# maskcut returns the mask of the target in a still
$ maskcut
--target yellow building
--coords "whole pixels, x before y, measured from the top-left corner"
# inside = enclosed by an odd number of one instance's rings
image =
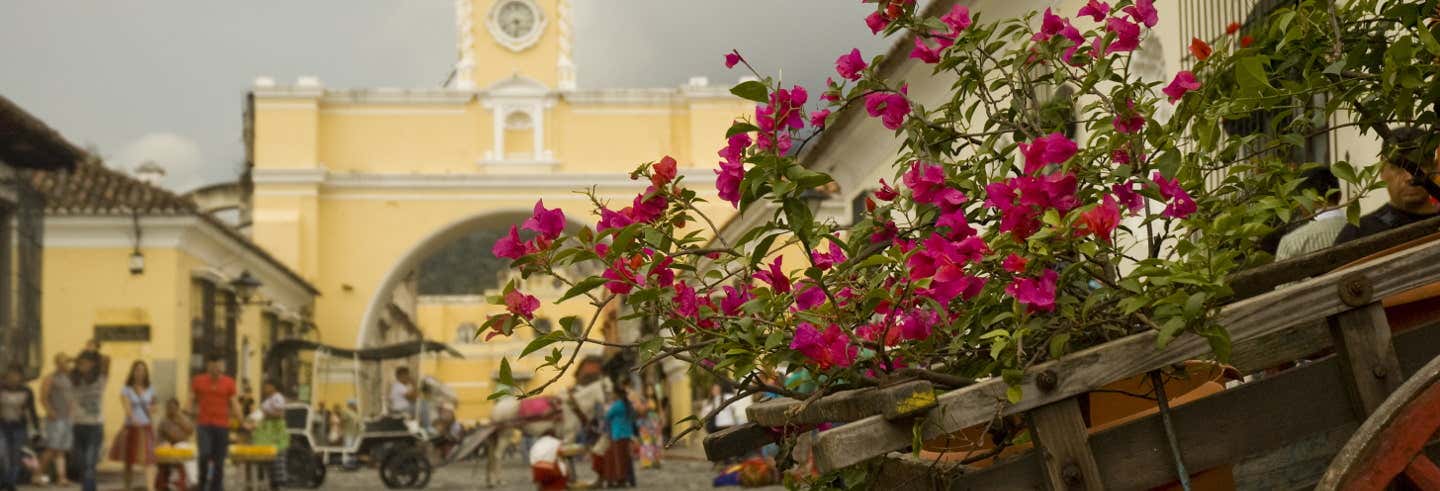
[[[312,76],[286,86],[264,76],[256,80],[245,112],[254,239],[326,294],[316,301],[315,318],[328,344],[368,346],[382,343],[381,321],[394,310],[405,311],[406,300],[396,301],[395,289],[414,275],[422,262],[454,241],[478,230],[502,230],[525,219],[539,197],[580,224],[591,224],[589,200],[574,191],[591,188],[603,199],[628,202],[644,185],[627,177],[637,164],[675,156],[689,186],[713,190],[715,153],[729,124],[751,107],[700,77],[683,87],[660,89],[578,89],[571,51],[574,44],[570,0],[457,0],[458,59],[452,76],[443,89],[328,89]],[[472,299],[461,302],[420,298],[414,317],[427,335],[451,342],[462,324],[480,325],[487,310]],[[440,362],[441,373],[448,382],[478,392],[490,385],[496,356],[518,352],[529,333],[496,343],[466,347],[469,368],[450,371],[451,362]],[[334,389],[323,396],[329,402],[350,397],[349,366],[322,376]],[[579,306],[546,307],[541,315],[555,320]],[[729,205],[721,203],[710,212],[721,220],[728,216]],[[362,373],[362,386],[370,386],[379,373]]]
[[[27,175],[28,183],[44,199],[42,331],[37,341],[44,355],[44,372],[51,372],[54,353],[77,353],[88,339],[99,339],[102,352],[112,358],[109,392],[118,395],[130,365],[138,359],[149,363],[157,398],[189,400],[188,377],[202,370],[204,353],[225,352],[228,372],[258,389],[263,351],[277,338],[303,335],[314,330],[309,315],[317,292],[311,285],[252,242],[213,217],[199,212],[194,202],[110,169],[91,159],[68,172],[37,172]],[[105,421],[122,421],[122,407],[107,401]],[[296,370],[295,381],[303,396],[309,380]]]

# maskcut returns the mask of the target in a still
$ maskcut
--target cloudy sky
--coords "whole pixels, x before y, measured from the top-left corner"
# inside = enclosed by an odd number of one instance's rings
[[[318,76],[327,87],[435,87],[442,83],[456,57],[452,0],[249,0],[242,2],[199,2],[192,0],[103,1],[3,0],[0,11],[0,92],[51,124],[77,144],[95,147],[113,167],[130,169],[143,160],[154,160],[168,169],[165,185],[180,191],[236,178],[243,158],[241,133],[243,96],[255,77],[265,75],[286,83],[302,75]],[[696,74],[710,77],[712,83],[732,83],[739,74],[723,69],[722,54],[739,48],[758,68],[810,86],[822,83],[839,53],[858,46],[868,57],[884,50],[889,41],[871,36],[861,20],[870,6],[846,0],[575,0],[578,78],[582,88],[677,86]]]

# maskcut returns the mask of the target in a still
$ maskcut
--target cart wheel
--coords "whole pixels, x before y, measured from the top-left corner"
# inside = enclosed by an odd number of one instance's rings
[[[426,487],[431,478],[432,468],[428,459],[420,448],[414,447],[393,452],[387,457],[380,467],[381,480],[389,489],[396,489],[413,488],[417,489]]]
[[[1316,490],[1383,490],[1402,475],[1418,488],[1427,490],[1440,489],[1440,467],[1426,456],[1423,448],[1440,427],[1440,356],[1429,362],[1386,399],[1361,425],[1331,463]]]
[[[328,470],[324,456],[320,454],[313,454],[313,464],[314,468],[308,488],[313,489],[323,487]]]

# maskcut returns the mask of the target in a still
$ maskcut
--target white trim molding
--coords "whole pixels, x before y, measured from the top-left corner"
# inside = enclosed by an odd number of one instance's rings
[[[317,184],[325,181],[327,172],[324,168],[282,168],[278,169],[264,168],[255,168],[252,172],[252,183],[257,184]]]
[[[572,52],[574,39],[572,28],[573,7],[571,0],[559,0],[557,7],[557,29],[558,41],[557,72],[558,88],[562,91],[572,91],[577,89],[576,75],[576,66],[573,60]]]
[[[443,189],[466,190],[511,190],[536,188],[546,190],[569,192],[594,186],[605,188],[643,189],[649,182],[632,179],[627,172],[609,173],[539,173],[498,176],[481,174],[410,174],[388,173],[330,173],[322,186],[328,189]],[[716,176],[712,170],[700,168],[686,168],[678,170],[687,186],[698,189],[713,185]]]
[[[427,89],[380,88],[325,90],[320,101],[328,105],[349,104],[423,104],[446,105],[463,105],[474,99],[476,91],[446,88]]]
[[[456,33],[458,53],[458,59],[453,69],[454,75],[451,81],[451,88],[463,90],[473,90],[475,86],[473,79],[473,71],[475,67],[474,33],[473,18],[473,0],[454,0],[454,4],[456,20]]]

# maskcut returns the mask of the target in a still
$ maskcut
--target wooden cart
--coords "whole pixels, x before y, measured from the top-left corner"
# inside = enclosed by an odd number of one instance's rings
[[[710,460],[732,459],[773,440],[777,431],[800,432],[791,456],[820,474],[859,464],[871,464],[865,487],[876,489],[1146,489],[1174,487],[1206,472],[1267,458],[1280,467],[1235,479],[1254,488],[1384,489],[1399,478],[1423,489],[1440,489],[1440,468],[1424,454],[1440,423],[1440,301],[1415,293],[1440,282],[1440,241],[1415,241],[1440,232],[1440,219],[1432,219],[1305,257],[1244,272],[1231,279],[1239,299],[1223,308],[1217,318],[1233,338],[1231,365],[1242,373],[1273,373],[1181,404],[1168,402],[1164,391],[1156,391],[1158,409],[1100,429],[1086,423],[1087,398],[1118,380],[1147,375],[1211,354],[1205,339],[1185,334],[1158,350],[1154,331],[1136,334],[1035,366],[1025,374],[1021,401],[1007,403],[1005,382],[993,378],[941,394],[923,380],[829,395],[807,405],[787,398],[755,404],[748,411],[751,422],[707,437],[704,446]],[[995,421],[1016,421],[1030,432],[1034,450],[980,455],[967,465],[912,451],[913,444],[996,427]],[[1256,482],[1309,457],[1320,464],[1301,482]],[[1234,482],[1225,480],[1196,488],[1232,488]],[[1381,251],[1386,254],[1357,265],[1340,267]],[[840,424],[823,431],[811,430],[818,423]]]

